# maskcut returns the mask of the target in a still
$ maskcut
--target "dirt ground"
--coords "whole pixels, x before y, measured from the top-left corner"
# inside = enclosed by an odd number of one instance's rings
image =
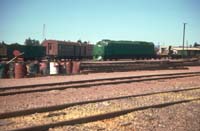
[[[67,103],[87,100],[91,100],[101,98],[105,98],[138,94],[161,91],[164,91],[172,89],[181,89],[195,87],[200,87],[200,76],[196,76],[192,77],[180,78],[173,79],[148,81],[128,83],[122,84],[112,85],[104,85],[92,87],[84,88],[71,88],[63,90],[55,90],[44,92],[31,93],[27,94],[22,94],[6,96],[0,96],[0,113],[26,109],[38,107],[48,106]],[[74,126],[62,127],[49,130],[53,130],[108,130],[130,130],[143,131],[156,130],[160,131],[162,130],[171,131],[175,130],[180,131],[196,131],[200,130],[200,101],[176,105],[161,109],[150,109],[135,113],[130,113],[122,117],[129,119],[131,116],[131,121],[121,120],[117,117],[114,126],[110,127],[109,124],[109,120],[104,120],[106,127],[102,126],[103,127],[96,128],[95,123],[91,124],[78,125]],[[81,80],[104,78],[114,77],[131,76],[145,75],[156,74],[175,73],[180,72],[189,72],[200,71],[200,67],[190,67],[186,70],[167,70],[145,71],[118,72],[108,73],[99,73],[79,75],[65,76],[51,76],[34,78],[14,79],[0,79],[0,87],[6,87],[20,85],[25,85],[47,83],[61,82]],[[111,122],[115,121],[115,119],[112,119]],[[121,122],[123,126],[117,126],[120,125]]]
[[[60,76],[47,76],[31,78],[13,79],[0,79],[0,87],[18,86],[23,85],[41,84],[46,83],[64,82],[69,81],[85,80],[92,79],[104,78],[115,77],[131,76],[144,75],[159,74],[170,73],[187,72],[200,71],[200,67],[198,66],[194,67],[187,67],[187,69],[171,70],[155,70],[137,71],[119,72],[100,73],[82,74],[78,75]]]
[[[193,102],[175,105],[159,109],[155,108],[145,110],[136,112],[129,113],[129,114],[118,117],[111,119],[89,123],[76,125],[72,126],[66,126],[49,129],[49,131],[63,131],[67,130],[74,131],[106,131],[199,131],[200,129],[200,103],[198,100],[197,102]]]

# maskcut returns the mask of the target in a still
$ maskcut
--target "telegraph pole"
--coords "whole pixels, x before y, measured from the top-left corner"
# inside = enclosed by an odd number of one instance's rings
[[[43,40],[47,39],[46,38],[45,33],[45,27],[46,29],[45,24],[43,24]]]
[[[184,57],[184,50],[185,38],[185,28],[187,23],[183,23],[183,48],[182,46],[183,50],[182,53],[182,57]]]

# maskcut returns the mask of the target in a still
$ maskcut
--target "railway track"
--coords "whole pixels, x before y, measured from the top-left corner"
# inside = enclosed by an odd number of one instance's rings
[[[1,87],[0,90],[0,96],[14,95],[19,94],[28,93],[41,92],[53,90],[63,90],[69,88],[86,88],[96,86],[105,85],[109,85],[127,83],[138,82],[156,80],[170,79],[188,77],[199,76],[200,74],[200,72],[187,72],[185,73],[179,73],[163,74],[147,75],[137,76],[119,77],[110,78],[98,79],[85,80],[77,81],[73,81],[58,83],[39,84],[37,85],[18,86],[8,87]]]
[[[111,98],[94,100],[90,101],[85,101],[73,103],[69,103],[64,105],[60,105],[49,107],[41,108],[25,110],[21,111],[21,114],[19,111],[14,114],[13,112],[8,113],[0,114],[1,118],[0,119],[1,123],[5,124],[0,126],[0,130],[24,131],[43,130],[47,130],[51,128],[59,126],[79,124],[97,121],[120,116],[129,113],[148,109],[153,108],[162,108],[173,105],[177,104],[186,103],[193,101],[200,101],[200,96],[199,98],[200,91],[200,87],[190,87],[188,88],[180,89],[164,91],[160,92],[153,92],[145,94],[141,94],[129,96],[124,96]]]

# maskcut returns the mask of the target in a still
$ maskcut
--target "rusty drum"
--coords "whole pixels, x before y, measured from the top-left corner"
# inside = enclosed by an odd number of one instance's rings
[[[76,74],[80,73],[80,61],[73,61],[73,63],[72,74]]]
[[[15,78],[23,78],[24,77],[26,72],[25,69],[25,64],[21,62],[17,62],[19,63],[15,63]]]
[[[66,74],[71,74],[72,72],[72,62],[71,61],[67,61],[66,64]]]

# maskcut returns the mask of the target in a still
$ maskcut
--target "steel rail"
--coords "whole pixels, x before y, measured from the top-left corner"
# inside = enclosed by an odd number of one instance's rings
[[[69,103],[62,104],[58,105],[43,107],[34,108],[23,110],[16,111],[3,113],[0,113],[0,119],[2,119],[14,117],[23,116],[32,114],[37,113],[41,113],[46,112],[59,110],[74,106],[76,106],[86,104],[101,102],[106,101],[122,99],[133,98],[145,96],[155,95],[160,94],[176,92],[188,91],[192,90],[196,90],[200,89],[200,87],[191,87],[193,88],[176,89],[164,91],[154,92],[147,93],[141,94],[132,95],[116,97],[107,98],[91,100],[77,102]]]
[[[116,117],[127,114],[133,112],[137,111],[146,110],[152,108],[161,108],[170,106],[178,104],[186,103],[194,101],[199,101],[200,99],[200,98],[197,98],[193,99],[188,99],[176,101],[163,103],[151,105],[134,108],[131,108],[123,110],[117,111],[106,113],[95,115],[84,117],[74,119],[58,122],[52,123],[41,125],[34,126],[17,129],[11,130],[9,131],[41,131],[48,130],[50,128],[54,128],[54,127],[70,125],[80,124],[92,122],[101,120],[108,119]]]
[[[123,80],[117,81],[105,82],[101,82],[101,81],[98,83],[89,83],[77,85],[63,86],[59,87],[55,87],[41,88],[41,87],[38,89],[25,90],[19,91],[1,92],[0,91],[0,96],[17,95],[19,94],[30,93],[43,92],[53,90],[63,90],[69,88],[87,88],[95,86],[108,85],[112,85],[126,83],[138,82],[147,81],[155,80],[172,79],[177,78],[192,77],[200,75],[199,73],[197,73],[193,75],[188,74],[190,75],[181,75],[175,76],[177,75],[169,76],[162,77],[158,78],[160,77],[154,78],[148,78],[132,80]]]
[[[92,82],[103,81],[108,80],[127,79],[135,78],[148,77],[161,76],[176,75],[194,74],[196,74],[200,73],[200,72],[183,72],[181,73],[174,73],[158,74],[147,75],[133,76],[120,77],[104,78],[94,79],[86,80],[70,81],[65,82],[49,83],[42,84],[26,85],[16,86],[4,87],[0,87],[0,91],[15,89],[26,88],[32,88],[40,86],[40,87],[43,86],[52,86],[61,85],[74,84]]]

